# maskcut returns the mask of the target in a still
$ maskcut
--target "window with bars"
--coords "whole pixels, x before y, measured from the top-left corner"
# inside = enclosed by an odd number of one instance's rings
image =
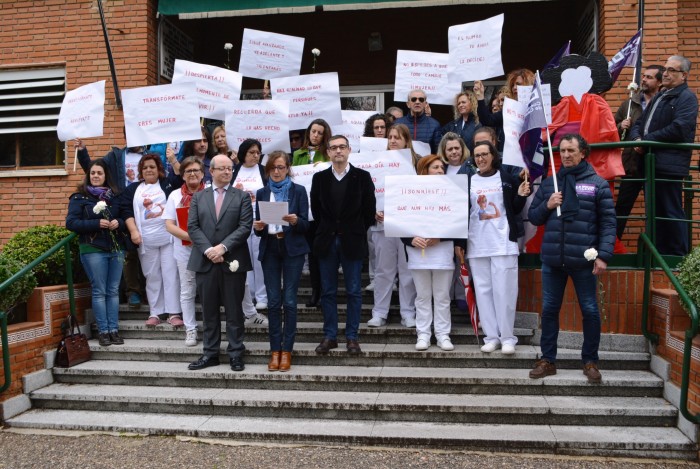
[[[26,69],[0,70],[0,171],[27,169],[52,168],[63,165],[64,155],[64,144],[58,140],[56,130],[59,114],[65,91],[65,67]]]

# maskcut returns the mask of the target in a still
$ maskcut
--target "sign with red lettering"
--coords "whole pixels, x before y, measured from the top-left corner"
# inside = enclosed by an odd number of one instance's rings
[[[144,87],[122,90],[122,97],[127,146],[134,147],[157,143],[193,140],[201,139],[201,131],[195,87],[193,83],[174,84]]]
[[[60,110],[57,128],[58,140],[65,141],[76,138],[101,137],[103,132],[105,90],[105,80],[82,86],[66,93]]]
[[[239,72],[244,76],[262,79],[270,79],[279,77],[296,76],[300,74],[301,65],[304,42],[304,38],[255,30],[244,28],[239,67]]]
[[[383,151],[388,148],[388,138],[364,137],[360,137],[360,152],[366,152]]]
[[[270,86],[273,100],[289,100],[289,128],[294,129],[306,129],[312,120],[323,118],[331,127],[342,124],[342,120],[338,74],[334,72],[324,73],[270,79]]]
[[[450,83],[461,83],[465,81],[480,80],[503,75],[504,73],[501,55],[501,46],[504,15],[500,14],[491,18],[481,21],[453,26],[448,29],[449,57],[448,78]]]
[[[242,80],[242,75],[237,72],[214,66],[201,64],[177,59],[174,66],[174,73],[172,83],[193,83],[196,89],[199,111],[199,116],[213,119],[224,120],[226,110],[230,108],[232,104],[240,99]]]
[[[429,103],[438,104],[453,105],[455,95],[461,91],[461,82],[448,83],[448,54],[402,50],[397,50],[397,58],[394,96],[394,101],[405,102],[410,91],[414,89],[422,89],[426,94]]]
[[[375,187],[376,207],[377,211],[384,211],[385,177],[391,175],[397,176],[404,175],[416,175],[411,153],[409,149],[403,149],[401,150],[388,150],[372,152],[352,154],[349,158],[349,162],[356,167],[368,171],[371,175]]]
[[[289,105],[288,101],[274,100],[245,100],[235,102],[226,114],[226,137],[229,148],[237,149],[243,141],[250,138],[256,139],[261,142],[263,154],[268,154],[276,150],[290,152],[289,129],[288,121]]]
[[[365,111],[343,110],[341,112],[343,124],[342,125],[333,127],[333,134],[338,135],[344,135],[348,140],[352,150],[355,153],[360,151],[360,138],[364,135],[365,123],[368,118],[377,113],[376,111]]]

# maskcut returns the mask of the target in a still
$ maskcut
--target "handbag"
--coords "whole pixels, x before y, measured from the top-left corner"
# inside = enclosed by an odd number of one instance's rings
[[[69,313],[67,320],[67,331],[58,346],[57,353],[54,366],[68,368],[87,361],[91,359],[91,352],[86,335],[81,333],[78,324],[77,318]]]

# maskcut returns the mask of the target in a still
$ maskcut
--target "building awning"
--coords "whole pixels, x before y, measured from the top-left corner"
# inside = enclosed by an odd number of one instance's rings
[[[305,13],[320,11],[366,10],[392,8],[477,5],[482,4],[499,4],[520,3],[538,1],[553,1],[551,0],[406,0],[400,1],[390,0],[246,0],[159,0],[158,7],[158,12],[163,15],[179,15],[179,19],[194,19],[278,14]]]

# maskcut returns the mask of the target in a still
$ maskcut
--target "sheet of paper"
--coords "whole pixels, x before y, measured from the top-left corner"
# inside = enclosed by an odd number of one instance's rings
[[[287,226],[290,224],[286,221],[282,220],[282,217],[288,214],[288,202],[276,202],[258,201],[260,212],[260,220],[268,224]]]

